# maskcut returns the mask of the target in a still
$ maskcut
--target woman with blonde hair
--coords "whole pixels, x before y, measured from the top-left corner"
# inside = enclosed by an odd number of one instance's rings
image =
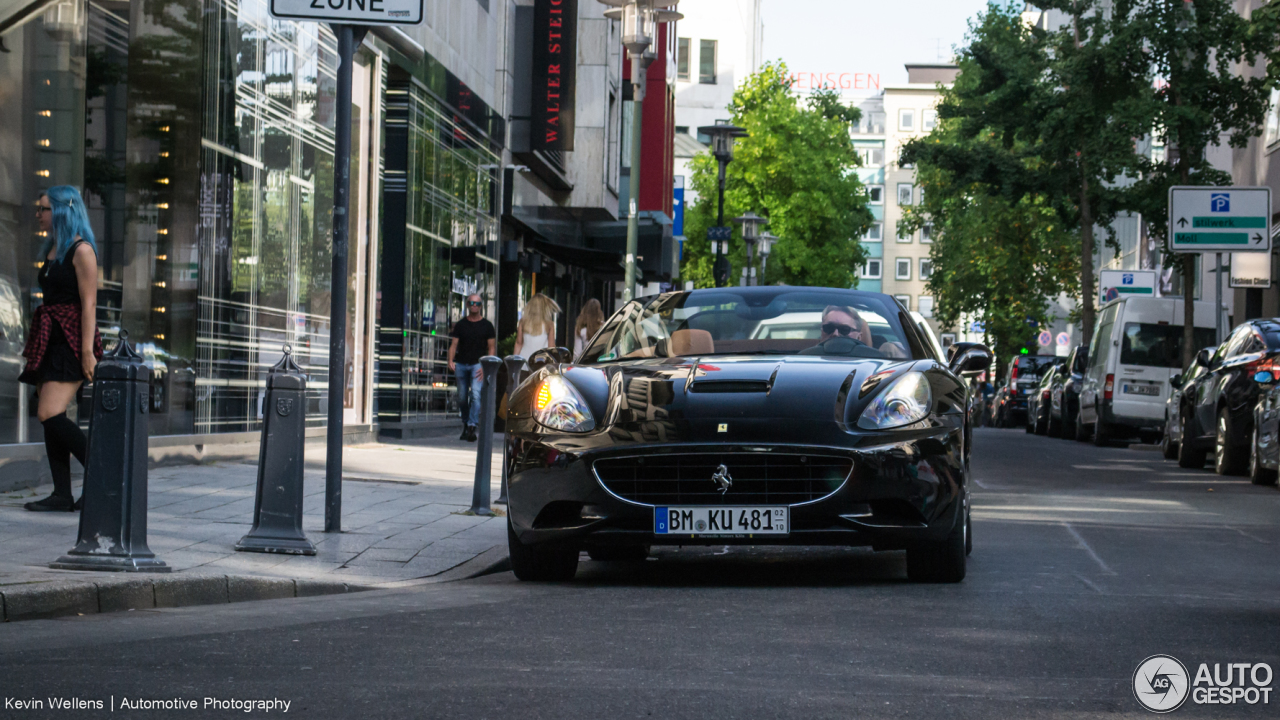
[[[574,350],[574,358],[580,357],[585,350],[588,342],[597,333],[604,323],[605,319],[600,302],[592,297],[584,306],[580,312],[575,325]]]
[[[550,346],[556,333],[555,320],[561,309],[553,299],[543,294],[535,294],[526,304],[521,318],[517,326],[517,336],[515,346],[515,354],[527,358],[537,351]]]

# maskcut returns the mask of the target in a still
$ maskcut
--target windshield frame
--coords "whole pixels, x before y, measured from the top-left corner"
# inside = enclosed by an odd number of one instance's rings
[[[904,361],[931,360],[941,363],[915,326],[915,321],[896,300],[883,294],[852,290],[797,286],[715,288],[672,292],[638,298],[622,306],[609,318],[576,359],[576,363],[588,365],[613,363],[636,359],[752,355],[784,356],[811,355],[816,357],[861,359],[872,358]],[[750,308],[765,307],[788,295],[815,296],[828,305],[847,305],[876,315],[900,344],[904,357],[891,357],[870,345],[860,346],[849,353],[826,354],[779,349],[729,350],[721,352],[668,355],[662,343],[669,335],[666,320],[658,319],[657,333],[636,333],[635,328],[681,308],[713,307],[705,301],[717,295],[726,295]],[[785,312],[759,320],[763,322],[789,314]],[[707,313],[703,311],[684,318],[684,322]],[[753,335],[760,329],[758,325],[749,332]],[[703,302],[686,302],[692,298]],[[796,315],[808,311],[796,310]]]

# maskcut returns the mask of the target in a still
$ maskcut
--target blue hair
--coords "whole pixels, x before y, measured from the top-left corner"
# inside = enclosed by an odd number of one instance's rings
[[[95,239],[80,192],[76,187],[67,185],[50,187],[44,194],[49,199],[52,210],[52,234],[46,238],[41,248],[39,258],[43,262],[52,248],[57,247],[57,262],[63,262],[67,253],[75,243],[77,236],[85,241],[97,252]]]

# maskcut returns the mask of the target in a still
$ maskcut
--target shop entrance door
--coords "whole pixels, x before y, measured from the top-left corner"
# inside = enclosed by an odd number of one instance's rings
[[[377,59],[364,53],[358,53],[353,64],[352,93],[351,191],[348,265],[350,276],[348,287],[348,316],[346,346],[346,386],[344,400],[344,425],[361,425],[371,423],[373,374],[372,325],[375,316],[376,265],[371,253],[376,250],[377,189],[379,149],[376,94]]]

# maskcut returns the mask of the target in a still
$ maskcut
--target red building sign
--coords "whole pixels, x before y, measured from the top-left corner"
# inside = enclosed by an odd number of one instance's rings
[[[560,151],[573,151],[576,74],[576,42],[577,0],[535,0],[534,24],[530,147],[535,150]]]
[[[812,73],[808,72],[795,72],[791,74],[792,88],[798,91],[811,91],[825,88],[838,91],[861,90],[881,90],[881,79],[879,73],[825,72]]]

